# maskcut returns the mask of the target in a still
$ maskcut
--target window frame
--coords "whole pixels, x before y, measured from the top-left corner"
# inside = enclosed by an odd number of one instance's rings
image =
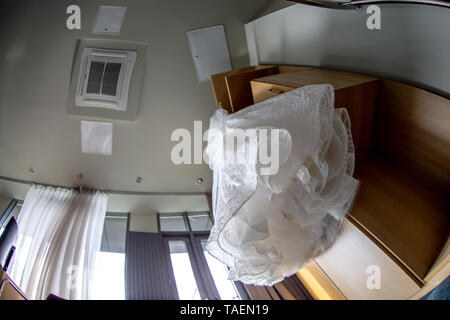
[[[21,200],[16,199],[12,199],[10,203],[4,212],[1,213],[0,218],[0,230],[4,230],[2,229],[6,226],[10,219],[12,215],[12,213],[17,206],[23,206],[23,201]],[[16,218],[16,223],[20,213],[21,207]]]
[[[188,231],[161,231],[160,217],[165,213],[157,213],[157,217],[158,231],[165,243],[167,255],[167,262],[171,267],[170,273],[172,282],[176,285],[172,288],[176,291],[176,296],[179,297],[173,272],[173,268],[170,255],[169,241],[176,241],[178,240],[185,241],[194,275],[196,280],[200,295],[202,300],[221,300],[220,295],[217,289],[201,245],[201,241],[209,238],[210,231],[193,231],[188,217],[189,213],[205,213],[208,211],[200,211],[196,212],[183,212],[177,213],[183,215],[184,221]],[[242,300],[250,300],[250,297],[243,284],[238,281],[234,281],[235,286]],[[214,222],[212,215],[209,213],[210,218],[213,224]]]
[[[127,269],[126,262],[126,257],[127,251],[126,253],[128,235],[127,237],[130,224],[130,216],[131,218],[130,212],[114,212],[106,211],[104,221],[103,223],[102,234],[100,245],[98,252],[111,253],[116,253],[123,254],[125,259],[123,274],[124,284],[124,299],[122,300],[116,300],[119,301],[125,301],[127,300],[126,295],[127,288],[126,267]],[[102,247],[103,235],[106,231],[105,226],[106,219],[112,217],[116,218],[117,217],[121,218],[126,219],[125,239],[124,242],[125,250],[124,252],[106,251],[102,250]]]
[[[104,223],[103,221],[102,235],[99,252],[100,251],[105,252],[114,252],[116,251],[108,251],[102,250],[102,247],[103,235],[106,234],[106,238],[108,238],[108,236],[106,228],[106,219],[111,218],[122,219],[126,219],[125,233],[124,248],[124,252],[116,252],[117,253],[121,253],[126,254],[127,233],[129,229],[130,221],[130,213],[128,212],[111,212],[107,211],[105,214]]]
[[[8,218],[10,217],[11,213],[17,204],[19,202],[15,199],[12,199],[8,206],[2,214],[1,213],[0,220],[0,228],[2,228],[6,224],[9,219]]]

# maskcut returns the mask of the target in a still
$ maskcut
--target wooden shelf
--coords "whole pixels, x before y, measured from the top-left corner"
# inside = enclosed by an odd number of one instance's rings
[[[235,112],[247,106],[250,101],[248,81],[250,83],[253,102],[257,103],[302,86],[327,83],[333,85],[335,92],[335,108],[345,107],[349,113],[356,155],[356,176],[361,182],[359,193],[348,219],[362,231],[420,286],[429,279],[433,269],[440,270],[441,266],[435,266],[440,261],[448,261],[448,251],[443,250],[448,239],[450,222],[450,101],[434,94],[399,82],[346,72],[316,68],[280,66],[260,66],[254,69],[235,71],[231,74],[217,76],[229,87],[222,92],[228,92],[228,99],[236,101],[230,112]],[[256,76],[264,73],[268,75],[261,77]]]
[[[236,112],[254,103],[250,83],[253,79],[275,74],[285,74],[310,69],[310,67],[294,66],[282,66],[258,65],[230,71],[218,74],[212,75],[211,80],[216,100],[217,106],[226,110],[230,113]]]
[[[401,266],[420,282],[424,279],[446,242],[449,222],[449,210],[448,201],[444,192],[440,192],[429,187],[418,177],[412,174],[401,165],[383,157],[375,156],[362,165],[356,174],[356,178],[361,181],[359,192],[350,214],[357,226],[361,228],[379,243],[383,250],[397,259]]]
[[[332,85],[335,90],[335,108],[347,108],[351,123],[351,129],[356,151],[356,158],[360,160],[365,160],[368,156],[370,147],[375,114],[375,99],[376,95],[378,78],[346,72],[331,70],[312,68],[299,71],[287,73],[280,73],[255,79],[251,81],[254,102],[257,103],[267,99],[294,89],[308,85],[321,84],[327,83]]]
[[[396,82],[347,72],[314,68],[287,74],[276,74],[251,80],[254,102],[263,101],[271,97],[306,85],[326,83],[332,84],[335,89],[335,108],[345,107],[349,113],[356,153],[357,178],[361,181],[361,188],[351,215],[351,221],[369,236],[407,272],[417,283],[422,284],[427,274],[443,247],[448,236],[449,222],[449,205],[448,201],[450,180],[450,130],[448,124],[450,120],[450,105],[448,100],[425,91]],[[382,154],[386,157],[370,157],[371,154]]]
[[[279,85],[296,88],[308,85],[321,84],[331,84],[335,90],[343,89],[377,80],[377,78],[369,76],[347,72],[334,70],[314,68],[308,68],[308,69],[297,71],[299,72],[281,73],[267,76],[256,79],[256,81],[266,83]]]
[[[395,257],[396,261],[404,266],[416,280],[423,281],[441,252],[448,238],[450,219],[450,100],[411,86],[390,80],[380,79],[378,83],[374,133],[371,146],[371,154],[380,155],[371,158],[368,163],[363,163],[356,175],[361,182],[361,188],[351,215],[359,226],[364,229]]]

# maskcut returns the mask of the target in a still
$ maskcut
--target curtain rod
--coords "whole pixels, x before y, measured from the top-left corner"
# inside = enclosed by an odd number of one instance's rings
[[[109,190],[104,190],[96,189],[96,190],[110,194],[125,195],[151,196],[190,196],[205,195],[207,192],[149,192],[131,191]],[[25,180],[13,178],[2,176],[0,176],[0,180],[30,185],[36,184],[58,188],[79,189],[79,187],[71,187],[55,185],[41,183]]]

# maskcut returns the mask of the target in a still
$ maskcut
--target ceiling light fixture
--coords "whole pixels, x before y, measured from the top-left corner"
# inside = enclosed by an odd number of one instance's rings
[[[83,178],[83,174],[79,172],[77,173],[76,174],[76,178],[80,180],[84,179]]]
[[[143,179],[142,177],[137,177],[136,182],[137,183],[139,184],[142,183]]]
[[[199,178],[195,179],[195,184],[198,185],[199,185],[203,183],[203,179],[202,178]]]

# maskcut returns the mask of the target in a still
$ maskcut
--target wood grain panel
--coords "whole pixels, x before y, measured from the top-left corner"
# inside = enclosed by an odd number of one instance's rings
[[[412,173],[436,189],[444,190],[450,195],[450,100],[411,86],[388,80],[382,80],[380,83],[375,132],[376,147],[377,151],[385,154],[397,161],[399,165],[409,168]]]
[[[249,295],[252,300],[280,300],[280,298],[276,292],[272,287],[264,286],[259,286],[247,284],[244,285]]]
[[[262,78],[255,79],[251,83],[252,90],[255,103],[259,102],[302,86],[313,84],[332,84],[335,88],[335,108],[346,108],[349,114],[351,122],[351,127],[356,153],[356,160],[357,166],[368,158],[371,146],[372,139],[373,125],[375,114],[375,101],[377,86],[377,78],[350,74],[343,72],[330,71],[330,75],[331,79],[327,79],[328,70],[317,70],[309,69],[303,71],[284,74],[279,74]],[[275,79],[274,83],[269,82]]]
[[[375,101],[377,85],[376,81],[369,82],[350,87],[335,90],[335,108],[346,108],[350,118],[352,136],[355,148],[355,153],[356,171],[358,167],[368,159],[371,147],[375,114]]]
[[[252,90],[253,100],[255,104],[264,101],[268,99],[290,91],[296,88],[295,87],[291,87],[260,82],[258,81],[251,81],[251,86]]]
[[[373,81],[378,79],[370,76],[340,71],[312,68],[296,72],[281,73],[257,79],[260,82],[268,83],[297,88],[307,85],[320,84],[331,84],[337,90]]]
[[[447,238],[449,219],[449,209],[448,200],[441,194],[427,187],[416,176],[389,160],[381,157],[374,157],[361,167],[356,176],[361,182],[359,192],[350,215],[378,242],[383,246],[418,279],[423,279],[439,254]]]
[[[305,85],[328,83],[335,87],[335,107],[345,107],[349,112],[356,152],[356,176],[362,183],[349,219],[363,233],[370,238],[361,238],[359,247],[349,242],[342,246],[342,252],[364,250],[363,242],[372,241],[371,247],[377,246],[384,256],[376,250],[371,254],[361,252],[360,262],[337,269],[333,264],[340,263],[338,255],[334,256],[335,260],[322,260],[326,273],[334,281],[342,282],[338,286],[347,298],[380,297],[405,298],[417,288],[411,281],[415,281],[418,286],[422,285],[428,272],[433,273],[432,267],[443,248],[448,237],[450,213],[450,109],[449,100],[419,89],[392,81],[331,70],[310,69],[286,74],[282,73],[252,80],[252,88],[255,102],[263,101],[278,94],[276,90],[286,92]],[[368,294],[362,286],[358,288],[350,270],[378,256],[383,262],[390,261],[387,268],[393,272],[386,283],[387,289],[385,293]],[[405,279],[406,274],[410,276],[410,281]]]
[[[275,288],[277,292],[281,297],[284,300],[297,300],[295,296],[291,293],[283,282],[280,282],[272,286],[275,287]]]
[[[254,104],[251,86],[250,81],[256,78],[262,77],[278,73],[278,67],[271,67],[262,69],[245,72],[232,75],[227,75],[225,79],[232,111],[236,112],[250,105]]]
[[[302,66],[297,66],[283,65],[279,65],[278,68],[279,73],[285,73],[296,72],[305,70],[310,69],[312,69],[312,67]]]
[[[225,81],[225,77],[228,76],[235,75],[261,69],[269,68],[274,67],[270,65],[266,66],[262,65],[260,66],[252,66],[234,70],[218,74],[212,75],[211,77],[211,81],[216,101],[218,107],[222,107],[231,113],[232,112],[230,98],[229,98],[227,86]]]

